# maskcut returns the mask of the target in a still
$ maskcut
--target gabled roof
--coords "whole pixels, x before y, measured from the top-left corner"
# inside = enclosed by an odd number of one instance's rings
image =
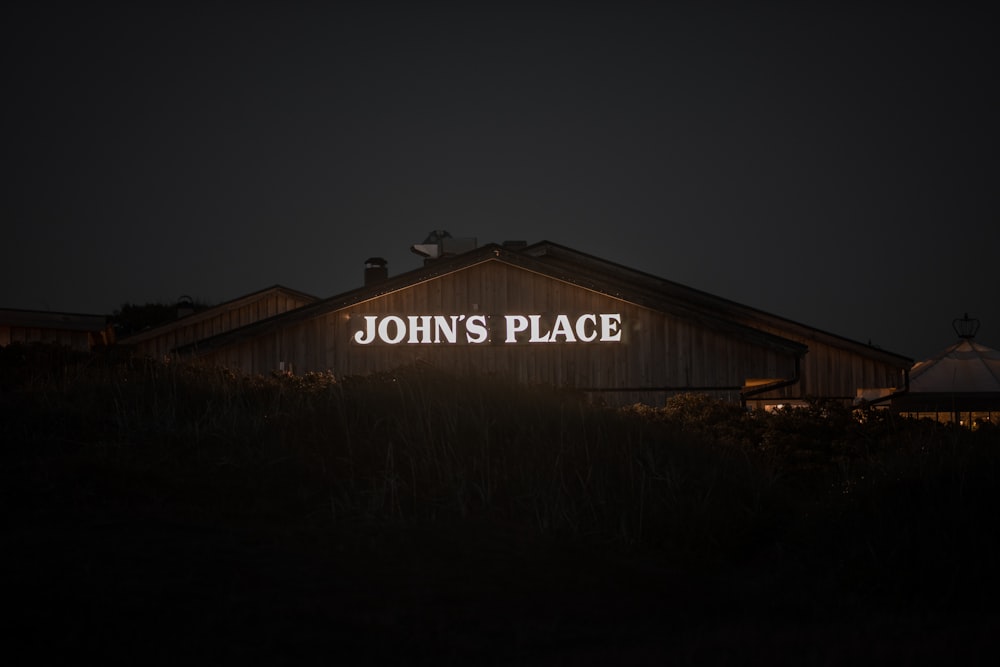
[[[119,343],[125,345],[137,343],[161,336],[174,330],[208,320],[222,313],[251,304],[273,294],[284,294],[302,300],[315,301],[319,298],[311,295],[279,285],[272,286],[191,314],[152,328],[144,330],[121,339]]]
[[[700,322],[763,346],[800,356],[808,350],[806,345],[728,319],[725,314],[699,304],[697,299],[686,301],[681,293],[702,294],[690,289],[608,263],[601,269],[598,261],[588,268],[587,262],[553,261],[554,256],[541,251],[545,248],[563,248],[543,241],[520,251],[495,244],[489,244],[456,256],[437,260],[421,268],[401,274],[378,283],[349,291],[179,348],[180,352],[211,349],[341,309],[487,262],[498,261],[612,297]],[[675,286],[673,292],[660,290],[652,280]],[[589,256],[577,253],[581,259]]]
[[[963,339],[942,351],[930,359],[915,364],[910,373],[909,394],[942,394],[949,393],[972,394],[1000,394],[1000,352],[975,342],[971,339]]]
[[[751,326],[758,325],[772,327],[809,340],[813,340],[902,367],[908,367],[912,362],[911,358],[868,345],[714,295],[548,241],[543,241],[527,247],[523,252],[539,257],[550,264],[563,267],[564,272],[587,277],[607,284],[611,281],[621,283],[623,289],[631,291],[642,290],[656,295],[659,301],[694,311],[710,312]]]

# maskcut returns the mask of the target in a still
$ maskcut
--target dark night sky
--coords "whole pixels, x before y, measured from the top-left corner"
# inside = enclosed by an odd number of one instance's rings
[[[525,4],[381,5],[373,2],[314,11],[290,5],[215,5],[62,9],[54,5],[7,15],[4,51],[6,136],[0,307],[110,313],[124,302],[169,301],[184,293],[214,304],[278,283],[325,298],[361,285],[364,258],[384,255],[393,275],[421,265],[408,248],[436,228],[486,243],[514,239],[552,241],[919,360],[954,342],[951,320],[967,311],[983,321],[980,342],[1000,348],[1000,305],[995,31],[986,16],[958,3],[930,10],[904,3],[849,9],[827,6],[696,3],[558,5]]]

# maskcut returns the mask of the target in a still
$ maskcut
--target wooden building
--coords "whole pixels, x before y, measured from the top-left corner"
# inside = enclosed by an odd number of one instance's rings
[[[134,354],[159,359],[171,357],[175,349],[202,340],[287,312],[316,301],[316,297],[281,286],[276,285],[198,312],[180,313],[178,319],[169,323],[142,331],[121,339],[119,345],[131,348]]]
[[[108,318],[104,315],[70,313],[11,309],[0,309],[0,347],[16,343],[41,343],[61,345],[80,351],[88,351],[114,342],[113,328],[109,325]]]
[[[363,375],[421,362],[456,373],[498,374],[520,381],[578,388],[610,404],[662,404],[668,396],[682,392],[702,392],[760,407],[821,397],[852,401],[862,388],[891,390],[903,385],[911,360],[549,242],[533,244],[486,245],[465,253],[429,262],[422,268],[390,278],[384,272],[361,288],[209,335],[209,330],[160,341],[154,352],[176,354],[253,373],[327,371],[339,376]]]

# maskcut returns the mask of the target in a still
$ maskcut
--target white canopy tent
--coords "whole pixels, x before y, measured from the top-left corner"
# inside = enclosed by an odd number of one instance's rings
[[[967,315],[963,320],[955,320],[955,328],[960,340],[931,358],[917,363],[910,370],[908,388],[892,397],[892,407],[902,413],[971,425],[987,421],[1000,425],[1000,351],[975,342],[973,338],[978,329],[978,320],[970,320]]]

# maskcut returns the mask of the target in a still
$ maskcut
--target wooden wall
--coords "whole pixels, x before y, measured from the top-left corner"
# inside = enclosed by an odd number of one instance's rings
[[[101,315],[8,309],[0,309],[0,347],[16,343],[39,343],[60,345],[82,351],[88,351],[96,347],[113,343],[113,329],[108,325],[106,316]]]
[[[470,267],[304,321],[279,327],[207,354],[204,360],[254,373],[268,373],[283,366],[296,372],[331,371],[337,376],[364,375],[422,361],[454,372],[496,373],[522,381],[607,391],[609,402],[621,403],[640,390],[687,390],[738,391],[747,378],[791,378],[795,370],[795,352],[766,347],[695,321],[646,308],[492,259]],[[353,333],[363,327],[364,315],[484,314],[501,319],[504,314],[539,314],[621,313],[622,342],[506,344],[496,339],[491,344],[361,345],[351,342]]]
[[[910,364],[904,359],[890,359],[877,349],[865,350],[861,344],[843,341],[831,336],[824,340],[817,336],[803,333],[794,328],[780,329],[773,327],[766,327],[770,332],[807,345],[809,350],[802,362],[801,377],[798,383],[756,396],[755,399],[800,399],[818,397],[853,400],[859,388],[901,388],[905,382],[904,372]]]
[[[312,300],[279,290],[272,290],[247,299],[242,299],[215,307],[201,313],[194,314],[153,330],[145,334],[139,334],[123,343],[132,345],[137,354],[159,359],[169,356],[176,347],[196,342],[294,309],[312,302]]]
[[[28,327],[5,325],[0,325],[0,346],[4,346],[14,343],[42,343],[64,345],[75,350],[88,351],[104,342],[101,332],[95,332],[37,327]]]

